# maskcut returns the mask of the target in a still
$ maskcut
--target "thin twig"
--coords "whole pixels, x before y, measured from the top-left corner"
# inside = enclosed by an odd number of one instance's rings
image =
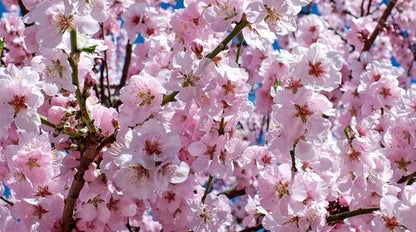
[[[236,63],[238,64],[241,52],[242,44],[243,46],[244,38],[242,33],[241,31],[238,35],[239,41],[239,43],[237,47],[236,59]]]
[[[291,168],[293,172],[297,172],[296,163],[296,157],[295,155],[296,141],[293,145],[292,151],[291,149],[290,152],[292,164],[292,168]]]
[[[367,15],[371,14],[370,13],[371,5],[372,4],[372,0],[369,0],[367,7]]]
[[[384,25],[388,17],[391,13],[397,1],[398,0],[390,0],[390,2],[387,7],[378,21],[376,26],[374,30],[368,39],[365,41],[364,46],[362,52],[370,50],[376,38],[380,32]]]
[[[88,132],[82,144],[85,147],[82,151],[82,155],[80,161],[80,163],[77,168],[77,172],[74,176],[72,183],[64,202],[64,207],[60,222],[61,227],[59,231],[64,232],[71,231],[74,226],[73,214],[74,212],[75,206],[85,182],[84,177],[85,170],[88,170],[89,166],[94,160],[99,151],[98,148],[102,149],[99,144],[100,136],[97,132],[97,130],[86,107],[86,102],[80,88],[78,76],[78,65],[80,54],[77,44],[77,33],[75,28],[72,28],[70,32],[71,47],[70,62],[72,70],[72,82],[76,87],[75,93],[78,104],[80,108],[81,119],[86,125],[88,129]]]
[[[18,0],[18,4],[21,10],[22,17],[26,15],[28,12],[29,14],[29,12],[23,3],[23,2],[22,0]]]
[[[362,0],[361,2],[360,9],[360,16],[363,17],[364,15],[364,1],[366,0]]]
[[[345,39],[343,35],[336,30],[335,28],[329,27],[328,26],[328,30],[335,32],[333,33],[335,34],[340,37],[340,38],[345,44],[349,45],[352,49],[350,52],[356,51],[355,50],[355,46],[349,43],[347,39]]]
[[[130,66],[132,54],[132,45],[128,39],[126,46],[126,52],[124,66],[123,64],[122,76],[119,83],[118,87],[116,90],[116,94],[117,96],[119,92],[122,87],[124,87],[127,81],[129,68]]]
[[[0,199],[7,203],[8,204],[12,206],[14,205],[14,203],[5,198],[6,197],[0,196]]]
[[[209,193],[211,189],[212,183],[213,185],[214,178],[211,176],[209,176],[209,178],[207,182],[207,183],[202,199],[202,203],[204,203],[206,198]]]
[[[105,97],[104,80],[104,74],[106,63],[106,51],[104,51],[104,59],[102,61],[102,66],[100,70],[100,77],[99,81],[100,85],[100,92],[99,97],[102,103],[106,102],[105,101]],[[103,25],[101,22],[100,24],[102,36],[103,41],[104,39],[104,30]]]
[[[263,225],[260,223],[252,227],[248,227],[240,231],[241,232],[252,232],[257,231],[263,228]]]

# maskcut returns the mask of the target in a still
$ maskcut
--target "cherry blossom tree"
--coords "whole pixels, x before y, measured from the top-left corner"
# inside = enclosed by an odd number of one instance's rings
[[[0,20],[0,231],[187,231],[192,232],[225,231],[416,231],[416,197],[416,90],[413,81],[416,75],[416,1],[406,0],[201,0],[123,0],[3,0],[6,10]]]

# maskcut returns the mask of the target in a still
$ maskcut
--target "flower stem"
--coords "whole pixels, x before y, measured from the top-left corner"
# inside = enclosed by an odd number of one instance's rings
[[[170,94],[166,95],[163,96],[162,104],[161,105],[163,106],[170,102],[175,101],[175,97],[179,92],[180,91],[175,91]]]
[[[49,121],[47,119],[45,116],[39,114],[40,120],[41,118],[41,123],[54,129],[57,129],[57,126]]]

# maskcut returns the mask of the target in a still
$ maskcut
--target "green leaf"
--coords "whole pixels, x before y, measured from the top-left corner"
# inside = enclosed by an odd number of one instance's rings
[[[81,48],[81,52],[94,53],[96,48],[96,45],[92,45],[94,46],[85,47]]]
[[[276,91],[277,87],[281,86],[281,81],[278,79],[277,79],[274,84],[274,88]]]
[[[5,42],[4,38],[1,38],[0,41],[0,54],[2,54],[4,48],[4,44]]]
[[[350,126],[346,126],[344,129],[344,133],[348,140],[350,140],[352,138],[351,135],[351,127]]]

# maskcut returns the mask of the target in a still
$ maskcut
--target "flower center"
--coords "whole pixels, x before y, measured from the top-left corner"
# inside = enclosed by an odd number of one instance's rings
[[[27,97],[23,95],[24,96],[18,95],[14,95],[13,100],[7,103],[15,108],[14,114],[16,115],[22,109],[27,109],[28,107],[26,103],[27,103]]]
[[[296,111],[295,117],[300,117],[303,123],[306,123],[307,121],[307,116],[309,116],[313,114],[313,112],[309,110],[308,105],[301,106],[297,104],[293,105],[295,106],[297,113]]]
[[[159,143],[155,141],[146,140],[145,143],[145,150],[148,155],[152,155],[154,154],[158,155],[162,153],[162,151],[161,151]]]
[[[309,70],[309,75],[315,76],[317,78],[321,77],[325,72],[324,68],[322,67],[322,63],[320,62],[312,63],[310,60],[308,63],[310,69]]]

